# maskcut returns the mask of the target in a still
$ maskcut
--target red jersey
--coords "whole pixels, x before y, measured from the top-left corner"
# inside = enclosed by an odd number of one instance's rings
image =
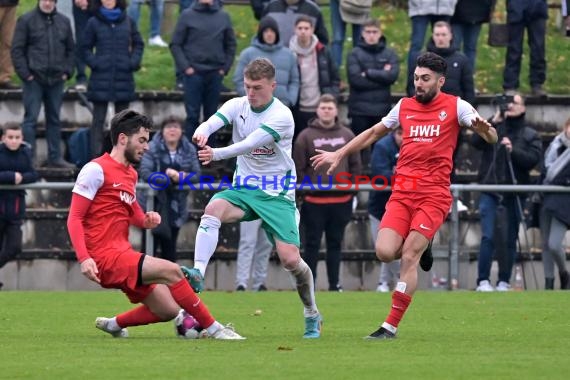
[[[452,158],[460,129],[460,124],[469,126],[477,113],[470,104],[454,96],[440,92],[432,101],[427,104],[420,103],[414,98],[403,98],[382,121],[387,128],[394,128],[397,124],[403,128],[403,139],[395,171],[395,178],[401,185],[393,184],[394,191],[407,190],[419,192],[430,192],[435,190],[434,188],[448,188],[450,184],[450,176],[453,165]],[[409,178],[417,178],[415,185]]]
[[[136,185],[138,177],[136,170],[131,166],[126,166],[114,160],[109,154],[105,154],[93,160],[84,166],[78,176],[73,192],[91,200],[91,204],[85,216],[83,224],[85,236],[85,243],[89,255],[95,259],[99,256],[125,251],[131,248],[128,236],[130,220],[138,206],[136,202]]]

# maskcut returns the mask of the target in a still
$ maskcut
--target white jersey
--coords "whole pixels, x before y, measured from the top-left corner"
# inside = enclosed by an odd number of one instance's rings
[[[214,115],[220,118],[225,125],[233,125],[232,138],[234,144],[241,142],[253,132],[260,128],[274,138],[272,142],[256,148],[245,154],[237,156],[237,164],[234,176],[234,185],[256,187],[271,195],[278,196],[284,196],[291,201],[295,201],[295,192],[296,174],[294,162],[291,156],[292,152],[292,141],[294,133],[294,122],[291,110],[275,97],[268,105],[261,110],[253,110],[246,96],[230,99]]]

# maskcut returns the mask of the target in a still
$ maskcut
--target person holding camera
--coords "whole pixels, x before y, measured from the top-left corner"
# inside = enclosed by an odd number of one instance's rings
[[[542,143],[539,135],[535,130],[525,125],[525,109],[524,99],[519,93],[513,96],[499,95],[494,102],[497,107],[497,111],[490,121],[497,131],[499,144],[494,145],[488,144],[477,134],[473,134],[471,141],[472,145],[483,152],[480,162],[478,180],[479,184],[530,184],[530,170],[540,162],[542,151]],[[510,279],[516,253],[516,244],[521,216],[520,199],[523,195],[512,193],[490,193],[484,192],[480,194],[479,207],[482,235],[479,254],[477,286],[476,290],[486,292],[495,290],[490,282],[490,270],[495,249],[495,226],[506,228],[504,242],[506,246],[503,253],[498,256],[499,271],[496,291],[510,291]]]

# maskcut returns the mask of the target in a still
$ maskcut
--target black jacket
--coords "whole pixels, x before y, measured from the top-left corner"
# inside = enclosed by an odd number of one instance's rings
[[[182,72],[191,67],[197,72],[217,71],[221,69],[227,74],[232,66],[235,56],[237,44],[230,17],[221,7],[219,1],[216,0],[213,5],[209,6],[195,2],[181,14],[177,22],[170,47],[177,69]]]
[[[493,9],[497,0],[458,0],[455,8],[455,12],[451,20],[452,24],[458,23],[469,24],[477,24],[489,22],[492,9]]]
[[[60,14],[55,9],[51,14],[45,14],[38,7],[20,17],[17,22],[12,43],[11,54],[13,64],[16,72],[23,82],[33,74],[34,79],[42,84],[51,85],[63,81],[64,73],[69,79],[72,75],[74,68],[74,41],[70,22],[68,18]]]
[[[0,0],[0,7],[10,7],[17,6],[19,2],[19,0]]]
[[[473,70],[467,57],[452,46],[448,48],[437,48],[432,40],[430,40],[427,46],[427,51],[435,53],[439,55],[445,59],[447,64],[447,69],[445,79],[445,83],[442,89],[443,92],[460,97],[473,105],[476,99],[475,94],[474,85]]]
[[[340,94],[340,78],[339,71],[335,64],[330,51],[323,43],[319,42],[316,47],[317,55],[317,63],[319,74],[319,85],[321,94],[331,94],[338,98]],[[300,82],[302,87],[302,79],[300,73]]]
[[[22,180],[21,184],[31,183],[38,180],[38,175],[33,167],[31,150],[27,144],[22,144],[18,150],[12,151],[6,148],[3,142],[0,146],[0,184],[6,185],[11,184],[15,184],[15,173],[18,172],[22,175]],[[24,218],[25,210],[25,190],[0,190],[0,218],[7,220],[20,220]]]
[[[391,85],[397,80],[399,73],[399,60],[395,51],[387,47],[384,35],[376,45],[368,45],[361,39],[358,44],[349,54],[347,58],[347,65],[348,81],[350,85],[350,94],[348,102],[348,107],[349,115],[362,116],[371,116],[386,115],[389,111],[391,107]],[[390,70],[384,70],[384,66],[390,64]]]
[[[126,11],[122,12],[118,20],[112,22],[103,17],[100,12],[96,11],[93,17],[89,19],[83,35],[80,47],[80,54],[91,69],[91,74],[89,79],[87,96],[89,100],[97,102],[129,102],[136,98],[135,89],[134,72],[140,69],[144,47],[144,43],[135,23],[126,15]]]
[[[524,115],[518,118],[507,118],[506,122],[496,125],[498,140],[498,144],[489,144],[478,135],[474,133],[471,139],[473,146],[482,151],[482,155],[478,175],[478,182],[481,184],[513,184],[512,178],[509,168],[506,149],[500,142],[505,135],[511,140],[513,148],[510,155],[512,162],[514,174],[518,184],[530,184],[530,172],[540,161],[542,157],[542,143],[539,135],[535,130],[525,125]]]

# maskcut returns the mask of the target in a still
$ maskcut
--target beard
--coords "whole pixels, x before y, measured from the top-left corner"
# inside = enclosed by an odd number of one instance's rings
[[[433,100],[436,95],[437,91],[436,88],[432,88],[422,94],[418,94],[417,89],[416,92],[416,100],[422,104],[426,104]]]
[[[138,159],[135,150],[132,146],[130,142],[128,142],[125,151],[124,156],[125,154],[125,158],[130,164],[135,165],[141,162],[139,158]]]

